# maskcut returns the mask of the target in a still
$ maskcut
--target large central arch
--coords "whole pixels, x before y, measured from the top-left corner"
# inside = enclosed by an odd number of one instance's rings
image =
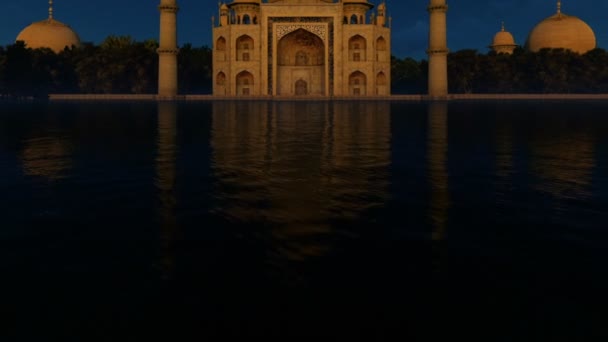
[[[325,95],[326,57],[325,45],[322,39],[316,35],[304,29],[299,29],[285,36],[278,42],[277,67],[277,94],[285,96],[304,95]]]

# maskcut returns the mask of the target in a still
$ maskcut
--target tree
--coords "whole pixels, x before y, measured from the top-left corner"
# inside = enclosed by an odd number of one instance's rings
[[[11,96],[18,97],[32,96],[34,92],[32,80],[33,80],[33,65],[32,61],[31,50],[27,48],[23,42],[19,41],[14,44],[7,47],[6,51],[4,76],[3,80],[7,90],[7,94]]]

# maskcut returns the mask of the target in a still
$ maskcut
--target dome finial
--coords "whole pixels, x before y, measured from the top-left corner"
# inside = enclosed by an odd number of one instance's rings
[[[557,3],[557,14],[560,15],[561,13],[561,0],[558,0]]]
[[[52,20],[53,18],[53,0],[49,0],[49,20]]]
[[[505,32],[505,25],[504,21],[502,21],[501,26],[501,32]]]

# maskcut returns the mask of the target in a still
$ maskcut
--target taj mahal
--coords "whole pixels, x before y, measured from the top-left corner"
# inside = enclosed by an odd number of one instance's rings
[[[214,95],[293,96],[349,96],[390,95],[390,33],[389,20],[386,15],[386,6],[383,2],[373,11],[374,5],[365,0],[349,0],[338,2],[330,0],[270,0],[266,2],[247,0],[235,0],[231,4],[221,4],[217,26],[213,30],[213,44]]]

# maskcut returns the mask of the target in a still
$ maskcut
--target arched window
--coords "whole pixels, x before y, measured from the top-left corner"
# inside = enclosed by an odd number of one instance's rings
[[[386,40],[382,37],[379,37],[377,40],[377,50],[380,51],[386,51],[387,49],[387,44]]]
[[[350,22],[350,24],[357,24],[357,20],[358,20],[356,15],[354,13],[351,17]]]
[[[350,95],[357,96],[362,95],[366,95],[366,87],[367,79],[366,75],[359,71],[357,71],[352,73],[349,77],[349,91]]]
[[[237,39],[236,43],[237,47],[237,61],[247,61],[251,60],[251,54],[254,47],[254,41],[251,37],[247,35],[243,35]]]
[[[251,20],[250,16],[246,14],[246,15],[243,16],[243,20],[242,23],[247,25],[251,24]]]
[[[360,35],[355,35],[349,39],[348,47],[349,49],[349,60],[354,62],[365,61],[367,60],[366,56],[367,42],[365,38]]]
[[[226,51],[226,39],[223,37],[221,37],[217,39],[216,44],[216,50],[219,51]]]
[[[219,72],[216,77],[216,84],[219,86],[225,86],[226,82],[226,77],[224,73],[223,72]]]
[[[250,72],[246,71],[241,71],[236,77],[237,91],[237,95],[252,95],[253,93],[252,88],[254,84],[254,78],[252,74]]]
[[[258,21],[257,16],[254,16],[253,19],[253,24],[256,25],[258,24]]]
[[[343,19],[343,24],[348,24],[348,19],[345,15]]]
[[[389,62],[390,60],[389,52],[387,51],[388,49],[388,45],[386,41],[383,37],[379,37],[376,42],[377,57],[377,61],[382,62]]]
[[[383,86],[387,85],[387,79],[386,75],[382,72],[381,72],[379,73],[378,74],[376,80],[378,86]]]
[[[377,74],[376,81],[376,94],[379,95],[385,96],[389,95],[390,92],[388,84],[388,80],[384,72],[380,72]]]

